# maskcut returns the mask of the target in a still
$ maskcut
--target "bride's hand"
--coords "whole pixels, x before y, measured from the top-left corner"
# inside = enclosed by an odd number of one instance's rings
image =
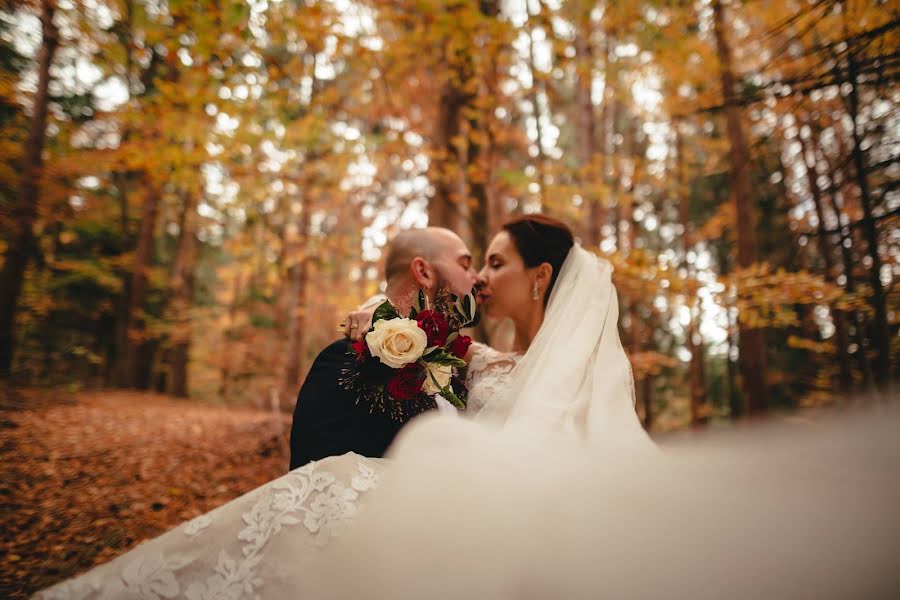
[[[344,335],[352,341],[358,341],[362,340],[372,325],[372,318],[376,309],[385,299],[383,295],[378,295],[371,298],[350,312],[342,322],[340,328]]]

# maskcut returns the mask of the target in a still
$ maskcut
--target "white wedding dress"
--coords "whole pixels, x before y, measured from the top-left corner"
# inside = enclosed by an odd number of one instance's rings
[[[314,555],[350,524],[367,497],[376,486],[390,461],[350,453],[313,462],[139,546],[110,562],[39,593],[35,598],[82,600],[120,599],[153,600],[175,598],[194,600],[303,597],[308,581],[315,577]],[[503,353],[475,342],[466,379],[470,389],[469,410],[477,412],[499,391],[507,388],[512,371],[519,357],[512,353]]]
[[[403,429],[384,460],[350,454],[317,460],[78,577],[41,592],[36,598],[98,599],[377,598],[631,598],[880,597],[900,583],[892,564],[900,549],[898,460],[895,412],[840,437],[844,446],[833,448],[830,434],[778,430],[761,436],[716,437],[660,452],[644,433],[634,411],[632,373],[617,334],[618,307],[608,264],[576,245],[567,259],[550,299],[544,324],[526,354],[519,356],[475,344],[468,371],[469,403],[464,419],[434,414],[419,416]]]

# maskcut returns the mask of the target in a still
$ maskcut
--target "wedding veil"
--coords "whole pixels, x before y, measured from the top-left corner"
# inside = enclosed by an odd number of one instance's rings
[[[609,263],[576,244],[570,251],[562,267],[550,297],[542,326],[513,373],[513,383],[504,395],[490,400],[476,418],[505,426],[518,425],[552,429],[573,434],[592,442],[604,442],[630,440],[648,441],[634,410],[634,391],[632,370],[618,335],[618,302],[611,278],[612,268]]]

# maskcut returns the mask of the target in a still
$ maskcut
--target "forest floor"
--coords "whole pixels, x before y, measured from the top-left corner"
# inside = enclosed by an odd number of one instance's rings
[[[290,416],[248,409],[217,407],[151,394],[118,391],[67,393],[56,391],[16,390],[0,395],[0,578],[0,598],[26,598],[38,590],[112,559],[140,543],[284,474],[288,467]]]

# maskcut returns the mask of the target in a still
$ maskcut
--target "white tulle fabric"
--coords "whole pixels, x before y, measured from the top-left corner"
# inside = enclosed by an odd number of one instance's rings
[[[494,432],[476,422],[425,416],[400,434],[391,467],[351,528],[318,556],[317,578],[309,583],[310,597],[325,600],[363,597],[372,600],[453,599],[514,600],[625,598],[642,599],[790,598],[794,599],[893,598],[900,587],[896,558],[900,549],[900,522],[896,508],[900,499],[900,410],[890,416],[874,413],[855,420],[843,414],[828,424],[798,421],[762,428],[673,440],[665,453],[635,451],[635,444],[606,445],[603,452],[579,437],[513,425]]]

